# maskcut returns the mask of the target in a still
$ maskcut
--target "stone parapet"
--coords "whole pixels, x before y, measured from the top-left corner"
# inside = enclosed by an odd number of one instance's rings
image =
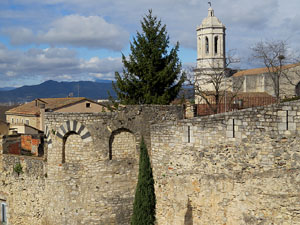
[[[299,194],[299,178],[300,157],[299,159],[300,101],[243,110],[235,112],[199,118],[154,125],[151,127],[152,161],[157,201],[157,221],[159,225],[168,224],[257,224],[261,223],[272,224],[296,224],[300,222],[297,212],[299,207],[296,199]]]

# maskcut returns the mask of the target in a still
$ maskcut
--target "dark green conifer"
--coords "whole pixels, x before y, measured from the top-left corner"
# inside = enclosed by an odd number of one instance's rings
[[[184,81],[184,76],[181,70],[181,64],[178,57],[179,43],[168,52],[169,46],[169,37],[166,30],[166,25],[162,25],[160,20],[157,19],[157,17],[152,15],[152,10],[149,10],[149,14],[145,16],[141,22],[142,29],[142,33],[137,32],[137,36],[133,39],[133,43],[130,44],[131,53],[127,59],[122,53],[123,69],[123,73],[121,74],[117,72],[115,74],[116,81],[113,85],[119,99],[124,104],[169,104],[178,94]]]
[[[144,142],[143,137],[140,147],[140,153],[139,170],[138,181],[136,189],[132,218],[131,219],[131,225],[154,225],[155,221],[155,208],[156,202],[154,190],[154,183],[150,161],[148,153],[147,148]]]

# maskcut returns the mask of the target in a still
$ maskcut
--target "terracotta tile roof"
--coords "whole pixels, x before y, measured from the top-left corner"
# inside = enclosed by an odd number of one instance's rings
[[[241,92],[235,93],[237,92],[226,91],[226,96],[229,97],[233,96],[242,98],[245,97],[272,97],[272,95],[271,95],[266,92]],[[206,91],[207,97],[211,97],[213,98],[215,92],[212,91],[208,91],[207,93]],[[221,95],[223,95],[223,92],[221,92]],[[223,96],[222,96],[220,97],[225,97]]]
[[[55,110],[65,106],[79,102],[83,100],[89,100],[83,97],[73,97],[71,98],[44,98],[36,99],[32,101],[6,111],[6,114],[18,114],[35,115],[39,115],[40,113],[40,108],[41,104],[45,104],[45,110]]]
[[[234,74],[233,73],[233,77],[235,77],[247,75],[256,75],[261,74],[268,73],[268,68],[266,67],[264,68],[256,68],[247,70],[243,70],[238,72]],[[295,67],[300,65],[299,63],[295,64],[291,64],[285,65],[284,64],[283,69],[287,69]]]

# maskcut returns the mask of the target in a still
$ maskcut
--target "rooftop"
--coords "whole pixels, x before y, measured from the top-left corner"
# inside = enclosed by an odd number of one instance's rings
[[[39,115],[40,113],[40,109],[44,107],[46,111],[59,109],[60,108],[85,100],[92,101],[83,97],[69,97],[67,98],[42,98],[36,99],[32,101],[6,111],[6,114],[18,114],[35,115]]]
[[[263,67],[265,68],[257,68],[245,70],[240,71],[234,74],[233,73],[233,77],[236,77],[248,75],[255,75],[262,74],[270,72],[269,71],[267,67]],[[292,68],[300,65],[299,63],[295,64],[290,64],[282,66],[282,68],[283,70]],[[272,69],[271,67],[270,69]]]

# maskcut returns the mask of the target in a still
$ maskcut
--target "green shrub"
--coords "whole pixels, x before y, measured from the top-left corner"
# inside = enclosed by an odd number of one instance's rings
[[[144,142],[143,137],[140,147],[139,173],[138,177],[138,181],[136,189],[132,218],[131,219],[131,225],[154,225],[155,221],[155,208],[156,202],[154,190],[154,183],[150,161],[148,154],[147,148]]]
[[[19,176],[20,173],[23,173],[23,169],[21,164],[19,163],[15,164],[15,165],[13,169],[15,173],[16,172]]]

